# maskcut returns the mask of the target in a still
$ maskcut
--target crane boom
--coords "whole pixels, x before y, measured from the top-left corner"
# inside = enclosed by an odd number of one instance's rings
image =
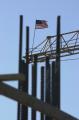
[[[45,40],[41,43],[35,47],[34,47],[32,51],[30,51],[29,56],[29,62],[33,62],[33,59],[36,54],[38,56],[38,60],[36,61],[41,62],[43,62],[45,59],[47,55],[50,59],[55,59],[56,57],[56,43],[57,35],[53,35],[55,36],[47,36]],[[73,55],[78,54],[79,54],[79,30],[75,31],[74,31],[66,33],[60,34],[61,38],[60,55],[60,57],[64,57]]]

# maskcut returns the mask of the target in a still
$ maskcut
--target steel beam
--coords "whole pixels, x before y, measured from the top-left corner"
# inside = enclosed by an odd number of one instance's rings
[[[36,97],[37,91],[37,56],[34,56],[34,64],[32,66],[32,96],[35,97]],[[32,117],[32,120],[36,120],[36,112],[33,108],[32,110],[32,115],[31,113]]]
[[[44,101],[44,96],[45,98],[44,90],[45,84],[44,80],[45,80],[44,70],[44,66],[42,66],[41,69],[41,92],[40,90],[41,96],[41,101],[45,102]],[[44,114],[41,113],[40,116],[41,114],[40,120],[44,120]]]
[[[54,83],[54,89],[55,95],[53,99],[54,99],[54,101],[53,105],[58,108],[60,109],[60,16],[58,16],[57,19],[57,35],[56,48],[56,59],[55,72],[55,83],[54,81],[55,85]]]
[[[4,83],[0,82],[0,94],[1,94],[16,101],[17,101],[22,104],[26,106],[32,107],[32,108],[41,112],[44,114],[45,114],[50,117],[54,118],[58,120],[79,120],[79,119],[76,118],[62,111],[61,111],[58,109],[48,104],[43,102],[38,99],[35,98],[30,95],[27,94],[27,93],[20,91],[19,92],[16,88],[12,87],[11,86]]]
[[[46,103],[50,104],[50,68],[49,57],[46,57],[46,72],[45,70],[46,74],[46,80],[45,93],[45,98],[46,96],[45,101]],[[50,120],[50,117],[46,116],[45,115],[45,120]]]
[[[23,17],[24,16],[20,15],[20,19],[19,28],[20,26],[19,31],[19,73],[22,73],[22,47],[23,33]],[[17,114],[17,120],[21,120],[21,105],[22,104],[18,103]],[[18,89],[21,90],[21,81],[19,81],[18,84]]]
[[[50,104],[50,66],[49,59],[50,58],[46,57],[46,72],[45,70],[46,74],[46,89],[45,87],[46,91],[45,89],[46,94],[45,92],[46,96],[46,100],[45,101]]]
[[[28,117],[27,112],[27,107],[26,106],[21,104],[21,120],[27,120],[27,115]],[[27,89],[26,88],[28,87],[26,87],[28,84],[27,80],[29,80],[25,78],[25,81],[22,81],[21,84],[21,91],[26,92],[28,91],[26,91]],[[25,76],[26,74],[26,65],[25,61],[22,61],[22,72]],[[26,84],[26,82],[27,82],[27,83]]]
[[[55,101],[56,97],[55,99],[56,95],[55,90],[56,89],[55,86],[55,81],[56,83],[55,78],[55,61],[53,61],[51,65],[52,67],[51,74],[52,72],[51,79],[51,89],[52,87],[51,92],[51,105],[55,106]]]
[[[23,68],[22,72],[24,73],[26,79],[24,79],[26,80],[21,83],[22,85],[22,91],[26,92],[28,95],[28,90],[29,84],[28,86],[29,72],[29,28],[27,25],[26,30],[26,62],[27,63],[23,62]],[[23,105],[21,107],[21,120],[28,120],[28,107],[27,107]]]
[[[16,80],[25,81],[25,75],[23,74],[0,74],[0,82],[3,81],[15,81]]]

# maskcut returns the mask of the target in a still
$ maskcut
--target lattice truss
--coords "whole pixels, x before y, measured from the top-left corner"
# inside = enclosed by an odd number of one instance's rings
[[[30,63],[33,59],[33,56],[36,55],[38,56],[38,61],[44,61],[45,57],[48,56],[51,58],[49,59],[55,59],[56,55],[56,44],[57,36],[56,35],[54,36],[47,36],[45,40],[35,47],[30,51]],[[79,30],[75,31],[74,31],[66,33],[60,34],[61,38],[60,41],[61,39],[60,44],[60,53],[61,51],[60,55],[61,57],[70,56],[75,54],[79,54]]]

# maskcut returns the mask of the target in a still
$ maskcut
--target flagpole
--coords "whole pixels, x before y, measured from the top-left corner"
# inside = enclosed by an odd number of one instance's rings
[[[33,39],[32,50],[33,51],[34,42],[35,38],[35,34],[36,30],[34,27],[34,32]]]
[[[33,38],[32,48],[31,53],[31,57],[32,55],[34,45],[35,35],[36,29],[39,29],[48,28],[48,26],[47,21],[43,20],[36,20],[35,25]],[[38,28],[37,26],[38,24]]]
[[[32,55],[34,44],[35,37],[36,27],[36,22],[35,25],[33,38],[33,41],[32,46],[31,55]]]

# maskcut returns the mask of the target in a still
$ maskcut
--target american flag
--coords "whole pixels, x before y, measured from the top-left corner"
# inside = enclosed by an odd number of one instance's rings
[[[48,28],[48,26],[47,21],[43,20],[36,20],[35,29],[39,29]]]

